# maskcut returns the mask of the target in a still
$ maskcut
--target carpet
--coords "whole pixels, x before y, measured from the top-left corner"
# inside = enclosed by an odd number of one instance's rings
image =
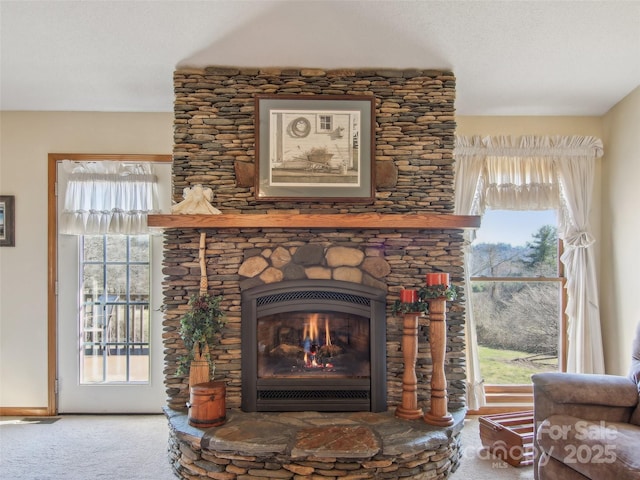
[[[168,425],[164,415],[64,415],[57,418],[53,423],[45,422],[45,418],[38,422],[15,420],[5,417],[0,418],[0,479],[43,480],[87,480],[92,479],[127,480],[173,480],[177,478],[172,472],[167,455]]]

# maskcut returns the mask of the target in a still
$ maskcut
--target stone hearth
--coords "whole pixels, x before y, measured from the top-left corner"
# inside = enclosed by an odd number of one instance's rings
[[[188,479],[241,479],[266,478],[289,479],[318,478],[371,479],[445,479],[457,468],[460,448],[459,438],[464,418],[464,410],[453,411],[454,425],[446,428],[431,427],[420,420],[410,421],[397,419],[392,412],[380,413],[330,413],[307,412],[285,413],[246,413],[235,410],[229,412],[227,424],[201,431],[188,425],[186,414],[166,408],[165,412],[173,435],[170,444],[170,459],[176,472]]]

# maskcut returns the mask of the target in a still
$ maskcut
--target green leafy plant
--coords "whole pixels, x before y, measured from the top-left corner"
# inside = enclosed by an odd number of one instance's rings
[[[428,313],[429,304],[427,300],[444,297],[448,301],[452,301],[456,299],[458,295],[458,290],[456,286],[452,285],[435,285],[422,287],[418,292],[418,302],[407,303],[396,300],[392,307],[392,313],[395,315],[399,313],[406,313],[421,312],[425,314]]]
[[[432,299],[436,298],[445,297],[447,301],[452,301],[457,299],[458,292],[458,288],[454,285],[435,285],[431,286],[425,286],[419,290],[418,296],[421,300],[425,301],[428,299]]]
[[[221,296],[215,296],[205,293],[191,295],[189,302],[190,310],[185,313],[181,319],[179,333],[187,350],[187,354],[179,357],[177,375],[183,375],[188,373],[191,362],[196,359],[206,359],[213,372],[213,365],[208,347],[217,343],[218,335],[225,323],[225,313],[220,309]]]

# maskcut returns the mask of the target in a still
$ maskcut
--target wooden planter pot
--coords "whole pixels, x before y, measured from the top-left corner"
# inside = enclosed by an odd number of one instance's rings
[[[221,425],[225,423],[226,419],[226,386],[224,381],[213,381],[190,386],[190,401],[187,405],[188,409],[188,423],[192,426],[199,428],[207,428]]]

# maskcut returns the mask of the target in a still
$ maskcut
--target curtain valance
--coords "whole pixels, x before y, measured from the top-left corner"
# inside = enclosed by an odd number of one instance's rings
[[[458,135],[455,140],[455,150],[456,156],[463,155],[475,155],[509,157],[569,157],[573,156],[597,158],[603,156],[603,145],[601,140],[595,137],[587,136],[524,136],[520,137],[502,136],[473,136],[467,137]]]
[[[79,162],[64,160],[61,165],[69,176],[65,192],[64,209],[61,215],[59,229],[60,233],[80,235],[99,234],[140,234],[149,233],[146,216],[150,213],[158,213],[157,190],[157,178],[153,171],[153,164],[118,162],[113,161]]]

